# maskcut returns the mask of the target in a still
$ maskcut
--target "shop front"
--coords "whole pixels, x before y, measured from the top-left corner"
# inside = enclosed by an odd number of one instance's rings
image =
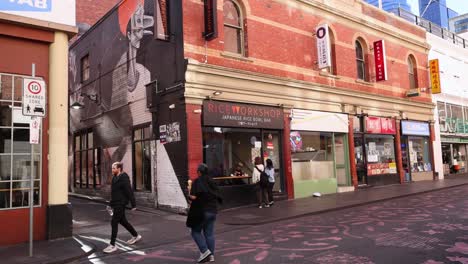
[[[310,196],[315,192],[326,193],[336,193],[340,187],[351,187],[351,180],[349,166],[348,134],[348,116],[343,114],[294,109],[293,108],[292,114],[290,138],[291,148],[292,172],[294,183],[294,197],[298,198]]]
[[[395,119],[382,117],[356,116],[353,123],[354,137],[355,162],[359,186],[370,185],[368,186],[399,183],[400,179],[397,172],[395,149],[396,126]]]
[[[456,137],[447,137],[441,136],[442,154],[442,158],[444,170],[444,175],[457,174],[467,173],[467,160],[468,138]]]
[[[254,161],[255,157],[261,157],[264,162],[268,159],[272,160],[275,170],[275,177],[274,194],[280,195],[285,193],[285,184],[283,168],[282,149],[284,121],[282,109],[274,107],[226,102],[208,100],[203,102],[203,160],[210,169],[210,174],[220,187],[224,202],[222,206],[226,208],[256,203],[255,186],[251,179],[254,169]]]
[[[405,174],[405,181],[408,182],[412,181],[429,180],[433,180],[433,170],[432,157],[430,143],[430,130],[429,123],[403,120],[401,122],[401,131],[402,139],[401,144],[402,160],[402,164]]]

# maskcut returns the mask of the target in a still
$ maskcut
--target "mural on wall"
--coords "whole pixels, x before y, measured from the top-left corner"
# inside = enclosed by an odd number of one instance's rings
[[[460,105],[456,105],[450,104],[443,102],[438,102],[437,106],[439,118],[440,131],[443,133],[468,133],[468,108]]]
[[[172,86],[177,80],[177,70],[172,66],[176,57],[174,43],[160,41],[156,35],[161,34],[161,28],[167,27],[166,1],[158,0],[126,0],[112,10],[110,14],[79,39],[70,49],[70,103],[78,102],[85,107],[79,110],[71,110],[70,119],[71,133],[92,129],[94,148],[101,149],[101,160],[100,165],[104,184],[110,182],[107,176],[111,175],[110,166],[115,161],[124,162],[124,169],[131,178],[140,177],[140,172],[134,174],[134,166],[138,167],[140,155],[133,154],[135,141],[145,140],[152,141],[154,137],[151,132],[146,133],[142,139],[134,132],[136,128],[146,127],[151,131],[158,116],[147,108],[146,85],[155,80],[162,86]],[[177,156],[163,146],[158,152],[161,157],[169,157],[163,162],[157,162],[170,177],[172,182],[178,182],[177,175],[172,165]],[[182,145],[179,125],[177,112],[169,126],[171,134],[178,136],[173,141]],[[149,184],[148,191],[156,192],[156,187]],[[150,178],[158,177],[149,170]],[[89,68],[88,77],[82,72]],[[157,164],[150,164],[152,169]],[[185,167],[179,165],[179,170]],[[150,152],[156,154],[155,149]],[[180,153],[177,160],[180,161]]]

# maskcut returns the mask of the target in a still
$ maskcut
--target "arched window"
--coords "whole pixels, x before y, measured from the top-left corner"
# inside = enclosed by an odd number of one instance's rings
[[[239,5],[235,1],[229,0],[224,0],[223,8],[224,14],[224,50],[229,52],[236,53],[243,55],[244,53],[244,35],[243,20]]]
[[[362,43],[358,40],[356,40],[355,43],[356,58],[357,68],[357,78],[361,80],[366,80],[366,66],[365,55]]]
[[[410,55],[407,60],[408,68],[408,73],[409,83],[410,89],[417,88],[417,76],[416,63],[414,57],[411,55]]]
[[[336,56],[336,52],[335,47],[336,49],[335,41],[335,37],[332,30],[328,29],[329,33],[330,49],[331,62],[331,66],[329,70],[329,73],[335,75],[337,75],[337,69]]]

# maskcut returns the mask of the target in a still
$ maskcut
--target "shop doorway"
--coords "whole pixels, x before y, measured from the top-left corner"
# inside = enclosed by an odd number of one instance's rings
[[[275,184],[273,188],[273,192],[284,193],[284,181],[282,175],[282,166],[281,159],[282,155],[281,142],[281,136],[279,131],[263,130],[263,145],[262,143],[263,156],[264,162],[268,159],[272,160],[275,171]]]
[[[337,181],[337,186],[350,186],[351,184],[349,174],[349,166],[348,145],[347,134],[334,134],[335,170]]]
[[[367,172],[365,156],[364,141],[362,136],[360,136],[354,138],[355,158],[356,168],[358,181],[358,185],[367,185],[368,181],[367,180]]]

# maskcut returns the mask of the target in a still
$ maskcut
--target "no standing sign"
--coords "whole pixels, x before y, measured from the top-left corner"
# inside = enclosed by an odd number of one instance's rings
[[[39,79],[35,79],[25,78],[23,82],[22,111],[23,115],[28,116],[44,117],[46,113],[46,89],[45,82]]]

